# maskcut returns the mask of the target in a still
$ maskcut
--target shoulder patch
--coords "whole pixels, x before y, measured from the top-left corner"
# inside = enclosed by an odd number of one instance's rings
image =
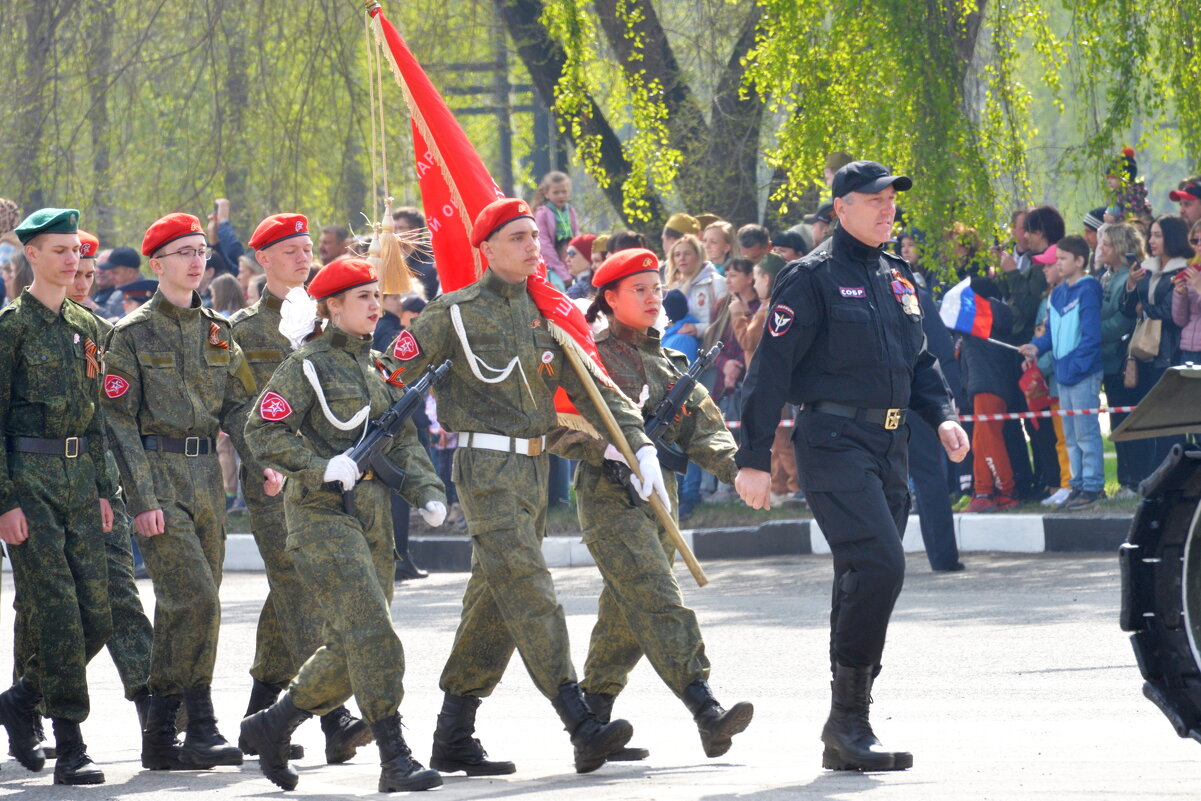
[[[130,382],[118,374],[109,372],[105,375],[104,379],[103,388],[106,396],[110,399],[116,399],[126,394],[130,387]]]
[[[778,337],[784,335],[790,328],[795,318],[795,313],[793,309],[787,305],[782,303],[778,303],[770,310],[767,322],[767,328],[770,334],[774,337]]]
[[[259,411],[261,417],[265,420],[275,422],[285,419],[292,414],[292,408],[285,398],[273,391],[267,391],[263,396],[260,402]]]
[[[392,350],[392,356],[400,360],[405,361],[410,360],[420,355],[421,350],[415,338],[410,330],[405,330],[400,333],[396,340]]]

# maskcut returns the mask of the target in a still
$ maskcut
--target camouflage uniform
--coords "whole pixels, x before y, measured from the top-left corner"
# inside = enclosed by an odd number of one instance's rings
[[[314,368],[332,416],[344,422],[369,403],[371,420],[385,412],[398,398],[397,391],[384,381],[369,339],[359,340],[333,327],[289,356],[274,373],[249,418],[245,436],[257,461],[283,472],[289,478],[284,490],[288,551],[304,581],[308,599],[315,599],[324,620],[327,640],[301,667],[288,691],[297,709],[321,715],[341,705],[353,694],[367,723],[379,722],[395,713],[403,697],[404,653],[390,616],[395,558],[391,528],[389,488],[375,478],[359,480],[354,489],[354,516],[344,513],[340,490],[323,480],[327,460],[351,448],[363,433],[361,425],[344,431],[330,423],[303,369],[306,359]],[[389,456],[406,474],[401,493],[417,508],[432,501],[445,502],[443,488],[410,420],[403,434],[393,439]]]
[[[27,519],[29,538],[20,545],[8,546],[21,615],[28,618],[27,651],[23,672],[25,684],[42,695],[46,715],[78,723],[86,719],[90,710],[85,666],[106,642],[112,630],[98,498],[111,496],[115,490],[104,468],[104,426],[99,404],[101,377],[98,350],[89,359],[85,350],[102,339],[92,314],[67,301],[56,314],[26,291],[0,313],[0,421],[6,458],[0,464],[0,514],[21,507]],[[70,459],[70,447],[63,443],[64,455],[21,452],[15,437],[48,439],[87,438],[86,446]]]
[[[254,379],[239,346],[232,340],[228,320],[201,306],[197,295],[188,309],[174,306],[160,293],[117,323],[110,335],[106,354],[105,401],[110,439],[132,516],[161,508],[165,522],[165,533],[140,540],[157,599],[149,687],[155,696],[170,696],[211,684],[220,622],[219,590],[224,554],[225,526],[224,492],[214,444],[219,428],[225,428],[238,446],[243,431],[230,425],[233,413],[254,395]],[[187,453],[174,452],[174,439],[186,440]]]
[[[453,696],[487,697],[502,677],[515,646],[540,692],[553,700],[562,685],[576,682],[563,612],[540,548],[545,533],[548,469],[548,455],[529,456],[468,446],[462,436],[451,469],[473,542],[472,572],[464,595],[462,618],[439,686]],[[489,269],[475,284],[435,299],[397,340],[389,358],[415,376],[429,364],[452,358],[453,367],[437,388],[439,420],[447,431],[488,433],[521,438],[540,438],[556,426],[553,392],[562,385],[591,424],[603,430],[602,421],[522,283],[509,284]],[[599,388],[634,450],[648,443],[637,411],[609,388]],[[451,310],[460,309],[463,334],[456,333]],[[510,374],[501,381],[483,381],[497,377],[511,364]],[[468,339],[473,356],[464,349],[462,338]]]
[[[287,536],[283,495],[267,496],[262,489],[263,465],[257,462],[249,451],[242,451],[241,482],[251,520],[252,531],[266,570],[269,587],[258,621],[254,660],[249,673],[259,681],[277,688],[287,686],[306,659],[323,643],[318,616],[306,613],[308,599],[303,581],[292,558],[285,549]],[[231,319],[233,334],[251,368],[258,388],[265,386],[278,366],[291,352],[291,345],[279,331],[281,301],[264,288],[262,296],[256,304],[235,314]],[[248,404],[238,417],[244,423],[253,410],[253,404]]]
[[[610,480],[602,469],[604,444],[574,431],[557,438],[556,453],[581,460],[575,478],[579,519],[585,541],[604,578],[597,621],[593,630],[582,683],[587,692],[616,695],[624,688],[630,672],[645,653],[662,679],[679,696],[691,682],[709,677],[709,665],[695,614],[683,604],[681,591],[670,569],[675,547],[647,504],[633,505],[626,489]],[[608,329],[597,336],[597,346],[609,374],[629,397],[641,398],[645,387],[647,393],[643,411],[649,413],[688,366],[685,355],[661,347],[658,332],[651,328],[643,334],[610,317]],[[721,414],[702,385],[695,386],[678,420],[670,426],[663,440],[677,445],[689,458],[727,483],[732,483],[736,472],[733,456],[737,448]],[[674,516],[676,482],[668,481]]]

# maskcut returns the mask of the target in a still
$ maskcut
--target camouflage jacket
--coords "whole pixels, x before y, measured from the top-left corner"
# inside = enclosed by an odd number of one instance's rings
[[[113,492],[111,477],[104,468],[104,417],[100,407],[102,379],[101,333],[92,315],[68,300],[56,313],[25,291],[0,312],[0,407],[0,493],[0,514],[19,507],[20,493],[9,470],[10,461],[7,457],[7,437],[55,438],[88,437],[87,455],[93,460],[98,497],[109,498]]]
[[[328,460],[352,447],[362,435],[367,421],[381,416],[400,396],[403,390],[385,380],[378,352],[372,351],[370,338],[359,340],[332,326],[323,335],[292,353],[275,371],[250,413],[246,428],[246,442],[257,462],[274,468],[311,489],[324,484],[324,473]],[[406,475],[401,494],[418,508],[433,500],[445,502],[444,490],[410,419],[401,435],[394,438],[386,454]],[[367,404],[371,411],[361,422],[345,431],[329,420],[331,415],[345,425]],[[324,396],[324,406],[305,371],[305,363],[310,363]]]
[[[200,297],[194,294],[191,308],[173,306],[159,291],[151,300],[119,321],[110,334],[106,352],[104,400],[110,439],[132,516],[160,508],[154,489],[154,478],[140,438],[144,435],[176,437],[214,437],[224,428],[240,451],[244,450],[242,427],[232,425],[235,414],[255,393],[254,378],[238,344],[232,338],[228,320],[200,305]]]
[[[256,385],[260,390],[267,385],[275,370],[291,352],[291,345],[279,330],[281,315],[282,300],[269,292],[264,285],[262,296],[254,305],[236,312],[230,319],[234,339],[240,347],[253,375]],[[231,426],[243,430],[254,406],[254,396],[236,413]],[[261,475],[261,466],[256,463],[248,449],[240,454],[247,465],[247,474],[256,477]]]
[[[559,344],[546,329],[546,324],[523,283],[507,283],[489,268],[475,284],[438,297],[421,312],[410,329],[401,333],[387,355],[390,368],[404,368],[406,378],[420,376],[427,367],[451,358],[453,366],[436,389],[439,421],[447,431],[492,433],[516,437],[537,437],[552,431],[558,420],[553,402],[555,389],[562,386],[583,416],[599,432],[609,435],[578,377],[566,359]],[[634,450],[648,443],[638,412],[617,393],[598,383],[599,390]],[[453,308],[457,307],[461,316],[461,333],[454,324]],[[464,339],[469,343],[471,354],[464,349]]]
[[[640,400],[643,413],[648,416],[678,378],[689,369],[685,354],[661,347],[659,332],[652,328],[644,334],[610,317],[608,329],[596,336],[597,345],[608,373],[628,397]],[[705,387],[698,383],[662,439],[666,442],[677,445],[691,461],[717,476],[723,483],[732,484],[737,471],[734,461],[737,446],[720,412]],[[576,431],[561,429],[555,435],[554,451],[563,457],[586,461],[598,467],[603,460],[604,443]]]

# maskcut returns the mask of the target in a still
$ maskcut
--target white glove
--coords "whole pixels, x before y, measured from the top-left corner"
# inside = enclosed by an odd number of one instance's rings
[[[447,514],[447,507],[442,502],[436,501],[431,501],[426,503],[424,507],[418,510],[425,523],[429,526],[435,528],[439,527],[445,521]]]
[[[356,462],[344,453],[336,456],[328,461],[324,472],[323,480],[329,482],[337,482],[341,484],[343,491],[351,491],[358,480],[359,470]]]
[[[643,478],[640,482],[637,476],[632,474],[630,478],[631,483],[635,490],[643,500],[647,500],[653,492],[657,493],[667,511],[671,511],[671,504],[659,462],[655,445],[644,445],[636,454],[638,461],[638,471]]]
[[[604,460],[609,460],[617,462],[627,467],[629,467],[628,463],[620,451],[613,444],[607,444],[603,456]]]

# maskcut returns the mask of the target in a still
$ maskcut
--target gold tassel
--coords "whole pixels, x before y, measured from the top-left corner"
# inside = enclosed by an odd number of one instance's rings
[[[395,233],[392,215],[392,198],[386,198],[383,220],[374,224],[375,235],[372,240],[367,259],[374,265],[379,280],[381,293],[387,295],[402,295],[413,291],[415,284],[414,276],[406,264],[406,253],[416,247],[420,246],[421,239],[420,232],[408,232],[401,234]]]
[[[596,439],[602,440],[604,439],[599,433],[586,419],[579,415],[561,412],[557,412],[557,421],[560,426],[587,434]]]

